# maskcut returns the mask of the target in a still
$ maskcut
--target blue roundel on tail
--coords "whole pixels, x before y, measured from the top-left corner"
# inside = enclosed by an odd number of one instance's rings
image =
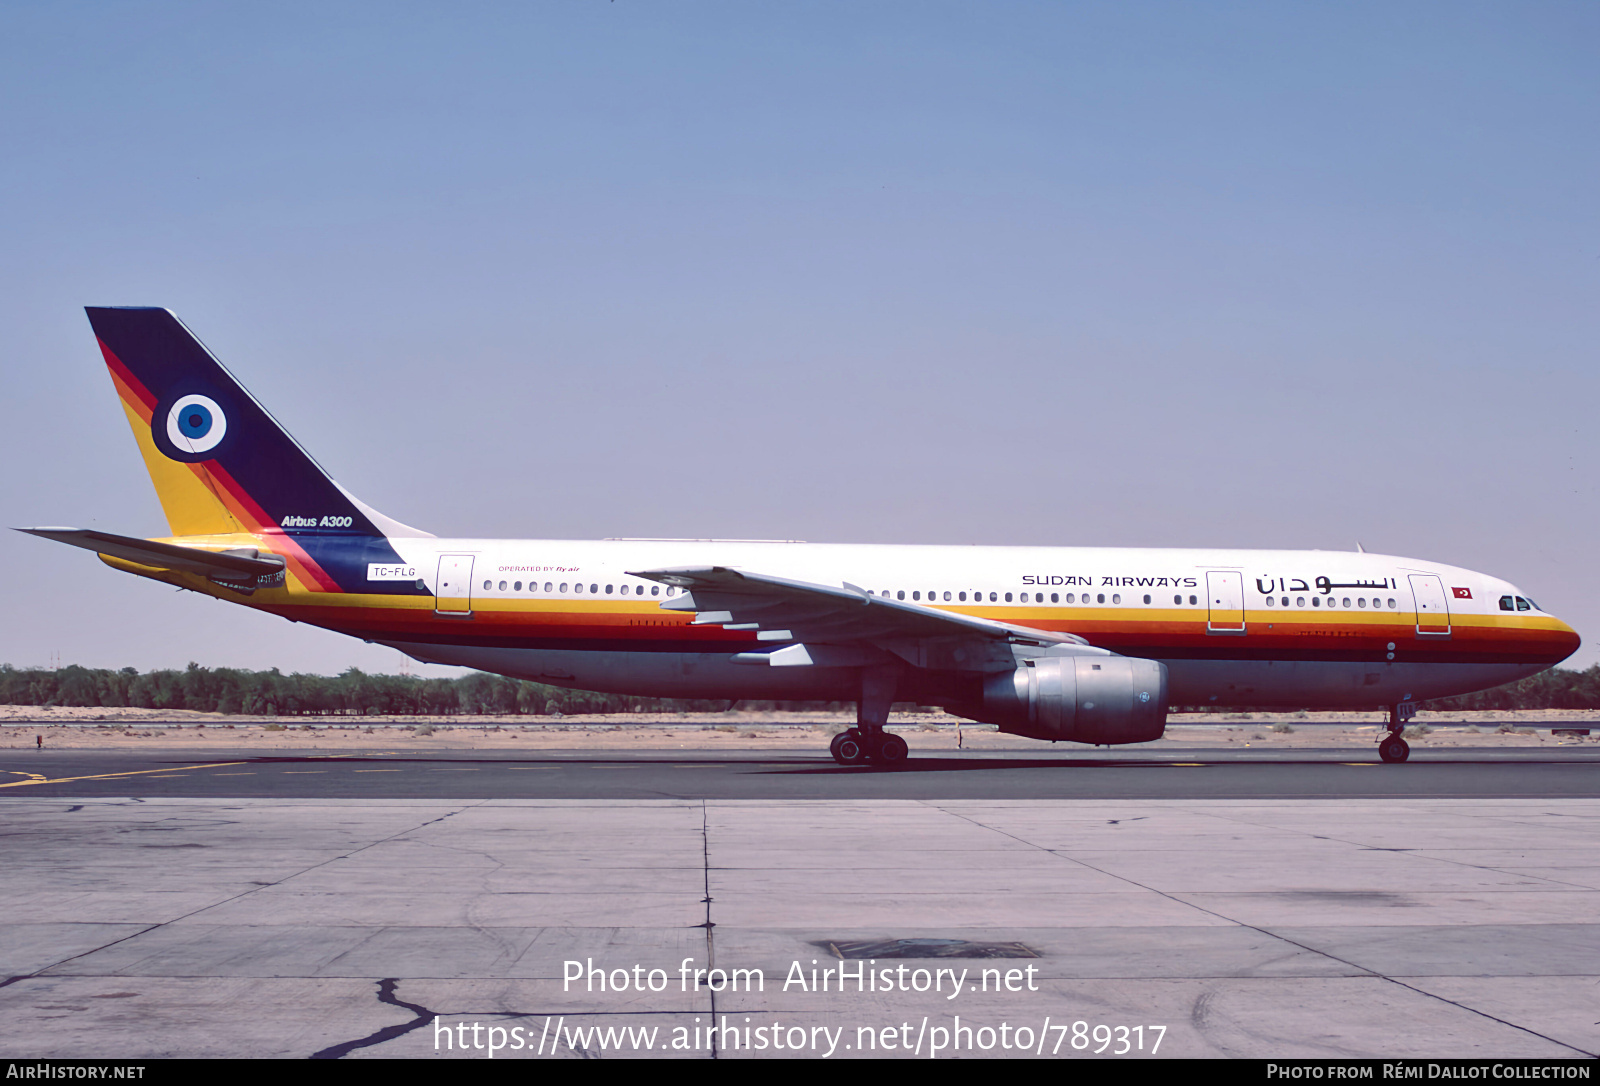
[[[200,404],[194,404],[178,413],[178,428],[184,436],[192,440],[202,440],[211,429],[213,424],[213,416],[207,408]]]
[[[186,460],[204,458],[221,443],[228,430],[227,415],[216,400],[204,395],[191,394],[182,397],[172,404],[165,413],[164,442],[157,441],[167,455],[177,454],[176,458]],[[155,423],[160,426],[159,415]]]

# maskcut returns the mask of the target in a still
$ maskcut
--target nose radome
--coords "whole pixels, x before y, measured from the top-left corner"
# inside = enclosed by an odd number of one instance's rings
[[[1557,628],[1551,631],[1552,639],[1563,652],[1562,659],[1569,657],[1578,650],[1582,643],[1580,635],[1565,622],[1558,619],[1554,621]]]

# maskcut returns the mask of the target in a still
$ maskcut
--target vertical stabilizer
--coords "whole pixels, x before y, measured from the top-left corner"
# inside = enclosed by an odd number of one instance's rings
[[[171,312],[163,308],[87,308],[89,317],[174,536],[238,533],[284,533],[292,537],[426,535],[380,515],[344,492]]]

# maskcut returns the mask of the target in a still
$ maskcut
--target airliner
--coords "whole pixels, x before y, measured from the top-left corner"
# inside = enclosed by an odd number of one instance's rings
[[[92,551],[113,568],[394,648],[420,661],[463,666],[563,687],[658,697],[854,701],[857,724],[833,739],[829,753],[841,764],[895,765],[908,757],[907,743],[885,727],[892,702],[910,700],[1039,740],[1115,745],[1158,739],[1171,706],[1389,711],[1379,758],[1402,763],[1410,753],[1401,732],[1419,702],[1512,682],[1553,666],[1579,648],[1578,634],[1511,583],[1469,569],[1365,552],[810,544],[792,541],[690,539],[510,540],[439,538],[389,518],[358,500],[328,475],[174,315],[161,307],[88,308],[89,320],[173,534],[147,540],[72,527],[20,530]]]

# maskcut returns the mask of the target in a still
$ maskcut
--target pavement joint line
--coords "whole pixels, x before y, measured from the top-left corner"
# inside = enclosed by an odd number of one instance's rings
[[[1186,901],[1129,877],[1105,870],[1075,857],[1063,856],[1060,852],[1041,848],[1009,831],[995,827],[984,827],[1046,852],[1051,856],[1067,859],[1160,896],[1177,904],[1188,905],[1199,911],[1326,959],[1359,971],[1364,975],[1390,983],[1432,1000],[1438,1001],[1520,1031],[1591,1058],[1599,1055],[1517,1023],[1510,1021],[1447,997],[1430,992],[1392,976],[1371,969],[1327,951],[1303,943],[1260,926],[1243,921],[1194,902]],[[985,825],[962,812],[951,812],[979,826]],[[1231,819],[1255,825],[1243,819]]]
[[[704,929],[708,959],[707,969],[708,973],[715,968],[715,949],[714,936],[715,924],[712,918],[713,896],[711,890],[709,852],[709,802],[702,797],[700,804],[702,819],[702,860],[705,915]],[[709,1022],[716,1022],[716,991],[707,987],[710,1004]],[[720,1036],[713,1031],[710,1058],[715,1061],[720,1055]]]
[[[79,781],[120,778],[167,773],[172,773],[172,766],[159,769],[143,770],[75,777],[48,779],[42,777],[21,781],[0,783],[0,788],[12,788],[32,785],[68,783]],[[185,769],[213,768],[249,764],[245,761],[226,762],[184,766]]]

